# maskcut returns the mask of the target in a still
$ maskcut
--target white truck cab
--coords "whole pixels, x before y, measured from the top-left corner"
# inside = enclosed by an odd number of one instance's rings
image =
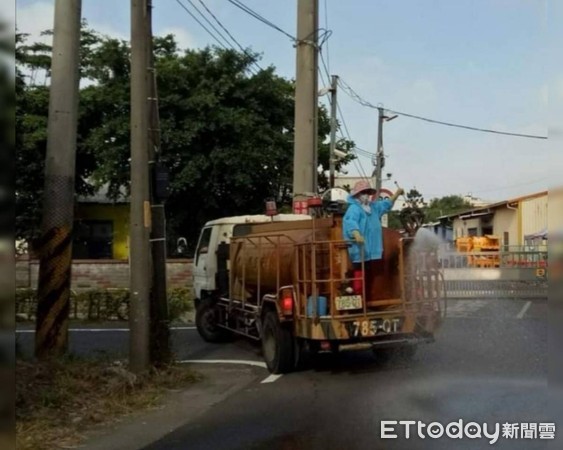
[[[201,231],[194,257],[192,274],[193,278],[193,297],[195,300],[196,308],[201,299],[212,294],[217,289],[216,282],[216,275],[218,271],[216,253],[221,243],[229,244],[233,234],[237,236],[237,228],[242,231],[242,226],[245,224],[306,220],[311,218],[311,216],[302,214],[279,214],[274,216],[260,215],[251,215],[227,217],[210,221],[205,224]]]

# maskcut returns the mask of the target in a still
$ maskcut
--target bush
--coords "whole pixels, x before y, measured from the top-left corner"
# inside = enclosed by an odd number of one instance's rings
[[[70,318],[76,320],[99,321],[108,321],[117,320],[124,321],[128,320],[130,295],[128,289],[97,289],[76,292],[71,290]],[[193,302],[188,288],[175,288],[168,291],[169,321],[176,320],[193,309]],[[34,320],[36,315],[37,301],[37,292],[33,289],[17,289],[16,294],[16,312],[18,320]]]

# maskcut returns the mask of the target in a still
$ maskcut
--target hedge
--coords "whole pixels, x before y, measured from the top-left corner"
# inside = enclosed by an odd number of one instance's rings
[[[95,321],[128,320],[130,294],[128,289],[97,289],[77,292],[71,290],[70,318],[76,320]],[[193,310],[193,302],[188,288],[173,288],[168,291],[169,320],[173,321],[181,318],[183,314]],[[37,292],[33,289],[16,289],[16,319],[22,321],[35,319],[37,304]]]

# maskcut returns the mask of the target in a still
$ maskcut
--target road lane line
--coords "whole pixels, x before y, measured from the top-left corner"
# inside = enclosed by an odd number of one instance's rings
[[[215,364],[234,364],[247,365],[259,367],[264,368],[268,368],[264,362],[248,360],[182,360],[176,362],[181,363],[192,363]]]
[[[270,383],[274,382],[280,378],[281,376],[282,378],[282,374],[272,374],[262,381],[261,380],[261,384],[266,383]]]
[[[518,313],[517,317],[518,319],[522,319],[531,305],[532,303],[531,301],[527,301],[525,305],[523,306],[522,310]]]
[[[219,364],[237,364],[254,366],[266,369],[268,368],[264,362],[247,360],[182,360],[176,362],[181,363],[188,363]],[[270,374],[268,377],[261,381],[261,384],[266,383],[272,383],[282,377],[282,374]]]
[[[69,332],[104,332],[108,331],[113,332],[129,332],[129,328],[74,328],[69,330]],[[195,330],[197,327],[171,327],[170,330]],[[20,329],[15,331],[17,333],[35,333],[35,330],[31,329]]]

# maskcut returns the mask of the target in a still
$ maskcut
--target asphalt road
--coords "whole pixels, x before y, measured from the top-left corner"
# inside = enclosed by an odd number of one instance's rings
[[[325,356],[315,361],[311,369],[271,379],[263,368],[255,367],[256,381],[216,404],[187,424],[149,445],[146,449],[284,449],[478,449],[483,448],[544,449],[548,440],[534,439],[508,439],[502,437],[502,424],[553,422],[548,413],[547,368],[547,303],[543,301],[497,300],[477,300],[449,301],[448,318],[437,336],[435,343],[422,346],[412,361],[378,362],[370,351]],[[203,343],[194,329],[173,330],[174,349],[179,360],[240,360],[261,362],[259,348],[243,340],[228,344],[214,345]],[[396,439],[381,439],[381,421],[422,421],[427,425],[435,421],[445,426],[460,419],[467,423],[487,424],[489,435],[499,423],[501,435],[493,446],[486,437],[471,439],[432,438],[423,430],[424,440],[417,435],[416,423],[409,439],[405,438],[404,427],[395,426]],[[128,346],[128,331],[76,331],[71,333],[71,351],[80,354],[103,353],[110,356],[126,357]],[[19,333],[19,347],[25,352],[30,351],[33,338],[32,333]]]

